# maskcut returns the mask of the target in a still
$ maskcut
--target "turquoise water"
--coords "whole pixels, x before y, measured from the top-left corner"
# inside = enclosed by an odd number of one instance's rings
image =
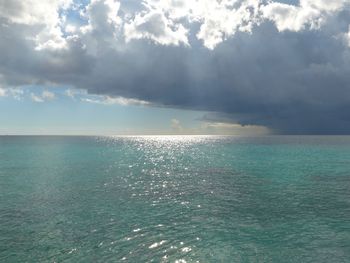
[[[0,262],[342,262],[350,262],[350,137],[299,137],[295,136],[253,137],[38,137],[8,137],[0,137]]]

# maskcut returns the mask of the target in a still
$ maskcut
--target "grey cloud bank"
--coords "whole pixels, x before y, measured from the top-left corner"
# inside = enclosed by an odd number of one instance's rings
[[[350,13],[350,1],[301,1],[297,3],[289,1],[206,1],[133,1],[93,0],[87,7],[68,0],[42,1],[15,1],[1,0],[0,6],[0,82],[4,88],[30,84],[55,85],[67,85],[96,94],[129,98],[150,102],[155,105],[212,111],[211,115],[205,117],[207,121],[222,121],[250,125],[262,125],[282,134],[350,134]]]

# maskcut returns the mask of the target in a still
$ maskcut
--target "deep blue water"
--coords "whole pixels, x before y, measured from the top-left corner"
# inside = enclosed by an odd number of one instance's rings
[[[0,262],[319,262],[350,262],[350,137],[277,136],[263,137],[203,137],[188,136],[166,137],[86,137],[2,136],[0,140]]]

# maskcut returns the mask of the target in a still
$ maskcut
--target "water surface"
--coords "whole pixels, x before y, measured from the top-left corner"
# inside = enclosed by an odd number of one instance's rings
[[[265,137],[218,137],[202,136],[148,137],[86,137],[2,136],[0,140],[0,262],[7,262],[346,262],[350,262],[350,137],[277,136]]]

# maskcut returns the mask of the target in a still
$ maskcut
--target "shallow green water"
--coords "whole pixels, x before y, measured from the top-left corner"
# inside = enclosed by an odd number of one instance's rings
[[[254,138],[232,137],[6,137],[0,137],[0,262],[228,262],[350,262],[350,137],[276,137]]]

